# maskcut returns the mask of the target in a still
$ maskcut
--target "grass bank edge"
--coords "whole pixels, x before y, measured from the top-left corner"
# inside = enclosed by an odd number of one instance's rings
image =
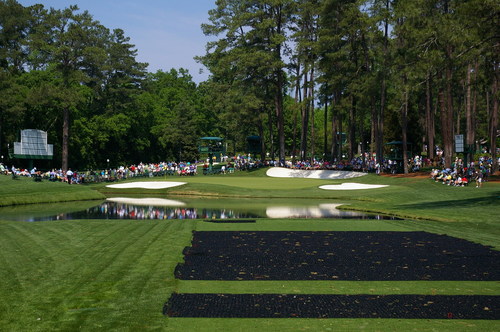
[[[106,198],[103,194],[86,186],[76,185],[70,185],[59,182],[51,182],[47,181],[37,182],[30,178],[21,177],[14,179],[6,175],[0,175],[0,207],[44,203],[54,203],[74,201],[97,200]]]

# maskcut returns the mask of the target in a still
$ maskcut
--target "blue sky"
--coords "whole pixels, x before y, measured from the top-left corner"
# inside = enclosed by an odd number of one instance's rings
[[[19,3],[25,6],[41,3],[47,8],[63,9],[76,4],[82,11],[87,10],[95,19],[109,29],[119,28],[124,30],[126,36],[130,37],[130,42],[135,45],[138,52],[137,61],[149,63],[148,70],[152,72],[159,70],[168,71],[172,68],[183,68],[188,69],[194,81],[198,83],[208,78],[208,72],[202,65],[195,62],[193,56],[204,55],[206,42],[210,39],[202,34],[200,25],[208,22],[208,10],[215,8],[215,0],[146,0],[142,1],[134,0],[18,0]],[[201,75],[200,69],[204,71]]]

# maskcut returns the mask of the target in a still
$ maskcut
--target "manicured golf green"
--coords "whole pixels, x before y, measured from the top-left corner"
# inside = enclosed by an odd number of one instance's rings
[[[453,236],[500,248],[500,234],[498,217],[500,213],[500,183],[485,183],[483,188],[459,188],[444,186],[423,178],[397,178],[366,176],[349,182],[391,185],[386,188],[356,191],[329,191],[318,189],[318,185],[346,182],[298,179],[269,179],[260,171],[222,176],[170,177],[165,180],[187,182],[185,186],[159,190],[119,190],[107,188],[102,184],[87,186],[72,186],[45,182],[37,183],[0,176],[0,200],[8,203],[8,197],[19,197],[15,202],[35,202],[35,196],[48,201],[55,199],[44,196],[69,197],[69,190],[88,199],[102,197],[99,192],[113,194],[123,193],[162,197],[195,193],[212,196],[271,197],[294,197],[332,199],[332,203],[344,199],[352,203],[346,208],[407,216],[412,220],[344,220],[322,219],[293,220],[283,219],[260,219],[250,224],[222,224],[191,220],[79,220],[30,223],[13,221],[7,216],[0,216],[0,330],[10,331],[85,330],[248,331],[254,330],[269,331],[286,330],[291,331],[380,330],[491,331],[500,329],[499,321],[465,320],[332,319],[249,319],[169,318],[162,315],[162,308],[172,292],[211,293],[363,294],[496,295],[500,295],[500,282],[446,281],[375,281],[371,282],[335,281],[189,281],[174,279],[174,269],[183,259],[182,250],[190,245],[192,231],[230,230],[379,231],[424,231]],[[27,194],[36,188],[36,195]]]

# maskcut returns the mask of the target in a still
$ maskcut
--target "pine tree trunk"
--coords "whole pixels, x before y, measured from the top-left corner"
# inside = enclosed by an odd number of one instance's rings
[[[308,86],[307,70],[308,69],[304,68],[304,72],[303,93],[304,99],[302,104],[301,117],[301,141],[300,160],[307,160],[307,148],[308,134],[307,136],[309,125],[309,107],[307,95],[307,84]]]
[[[476,124],[477,104],[477,74],[479,69],[479,65],[478,61],[476,61],[475,66],[473,92],[473,102],[471,118],[472,125],[471,128],[473,140],[472,139],[472,143],[473,145],[476,138]],[[473,159],[474,155],[474,151],[471,151],[472,157]]]
[[[297,111],[298,110],[294,109],[293,120],[293,128],[292,147],[292,158],[294,163],[296,156],[296,151],[297,145],[296,147],[297,133],[297,124],[298,120]]]
[[[341,161],[343,158],[343,141],[342,136],[343,126],[342,122],[343,120],[342,115],[342,111],[343,110],[339,109],[338,118],[338,133],[339,131],[338,138],[339,144],[338,155],[338,159],[336,160]]]
[[[372,95],[371,116],[371,135],[370,142],[371,140],[370,149],[370,159],[371,157],[373,152],[373,148],[377,145],[375,144],[378,131],[377,110],[375,104],[375,97],[374,99]]]
[[[276,112],[277,122],[279,141],[279,157],[280,161],[285,161],[285,144],[284,125],[283,102],[283,94],[282,96],[283,88],[283,74],[280,68],[277,73],[276,92],[275,98]]]
[[[449,66],[446,71],[446,75],[447,79],[446,80],[447,90],[446,94],[447,98],[447,108],[446,106],[447,114],[447,118],[451,120],[449,120],[449,126],[447,129],[447,143],[445,147],[445,151],[449,162],[450,167],[452,163],[453,152],[454,154],[453,147],[453,134],[454,130],[453,125],[453,119],[454,111],[453,106],[452,83],[452,70]]]
[[[434,152],[434,148],[435,144],[434,139],[435,132],[434,116],[432,109],[432,97],[431,92],[430,73],[427,78],[426,87],[426,120],[427,138],[428,148],[427,150],[429,159],[432,160],[435,158]]]
[[[492,171],[495,172],[498,170],[498,163],[496,150],[497,148],[496,144],[498,129],[498,114],[499,110],[498,107],[499,101],[498,94],[498,90],[499,72],[498,63],[494,63],[493,74],[492,90],[493,102],[493,107],[490,118],[490,151],[492,156],[493,164]]]
[[[314,96],[314,67],[312,66],[310,71],[309,88],[308,96],[307,101],[310,107],[311,119],[310,124],[311,122],[311,160],[313,160],[315,155],[315,117]]]
[[[355,120],[356,114],[356,100],[355,96],[351,96],[351,106],[349,114],[349,162],[353,159],[356,152],[357,143],[356,142],[355,136],[356,118]]]
[[[443,149],[445,161],[445,167],[451,167],[452,162],[453,150],[453,108],[451,86],[452,74],[451,69],[448,64],[448,66],[446,69],[445,91],[440,91],[441,115],[442,132],[443,140]]]
[[[269,107],[268,116],[268,129],[269,133],[270,149],[270,154],[271,160],[275,160],[274,140],[273,118],[273,116],[272,112],[270,108]]]
[[[331,128],[332,132],[331,149],[331,161],[334,162],[337,156],[338,152],[338,139],[337,134],[338,130],[337,123],[338,123],[337,118],[337,113],[336,115],[334,106],[336,102],[335,95],[332,99],[332,115]]]
[[[453,135],[456,135],[461,134],[461,130],[462,104],[462,100],[461,96],[458,96],[457,99],[456,115],[455,120],[455,124],[453,127]],[[465,101],[464,104],[464,110],[465,108]]]
[[[383,152],[384,120],[385,107],[386,91],[386,82],[384,77],[381,84],[381,94],[380,107],[378,117],[377,129],[378,131],[376,137],[376,152],[377,162],[382,165],[383,161]]]
[[[465,143],[467,158],[465,159],[469,162],[472,161],[473,156],[470,148],[474,143],[474,137],[472,109],[472,104],[471,81],[471,75],[472,67],[470,62],[467,67],[466,82],[467,87],[466,88],[466,130]]]
[[[69,124],[70,112],[68,107],[64,107],[63,112],[63,120],[62,141],[62,170],[67,172],[68,168],[68,158],[69,152],[68,154],[69,138]]]
[[[264,125],[263,125],[261,117],[259,117],[258,122],[258,129],[259,135],[261,139],[260,139],[261,161],[264,162],[266,157],[266,147],[264,137]]]
[[[383,163],[384,139],[384,119],[386,99],[386,74],[387,68],[388,46],[388,39],[389,23],[387,17],[384,21],[384,38],[383,51],[384,57],[382,67],[381,97],[380,103],[380,107],[378,116],[377,135],[376,148],[377,162],[381,164]],[[385,5],[387,13],[389,13],[390,1],[386,0]]]
[[[328,154],[327,146],[328,142],[327,124],[328,118],[328,100],[326,96],[326,92],[325,91],[325,96],[324,115],[324,126],[323,149],[324,158],[323,158],[325,161]]]
[[[293,116],[294,114],[293,125],[293,138],[292,153],[293,157],[292,158],[292,162],[295,162],[295,160],[297,152],[297,121],[298,123],[297,116],[297,109],[294,109]],[[294,107],[295,106],[299,105],[300,95],[300,66],[298,63],[296,73],[295,95],[294,101],[295,103]]]
[[[447,134],[447,126],[449,126],[449,124],[446,115],[446,109],[444,92],[442,88],[440,88],[438,94],[439,103],[440,107],[441,132],[442,140],[442,150],[444,155],[445,151],[444,148],[446,143],[445,142]],[[445,160],[445,167],[446,165],[446,158]]]
[[[402,160],[404,172],[404,174],[408,174],[408,162],[407,139],[407,125],[408,103],[408,89],[405,81],[404,103],[403,107],[401,109],[401,114],[402,136],[402,143],[403,153]]]

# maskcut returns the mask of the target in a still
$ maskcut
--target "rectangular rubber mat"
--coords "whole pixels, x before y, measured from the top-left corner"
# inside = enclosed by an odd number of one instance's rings
[[[500,253],[489,247],[458,238],[424,232],[355,232],[351,231],[339,232],[309,232],[275,231],[249,232],[227,231],[217,232],[194,232],[191,246],[184,250],[184,263],[177,266],[175,272],[175,278],[186,280],[353,280],[357,281],[396,280],[460,280],[491,281],[500,280]]]
[[[235,294],[184,294],[174,293],[164,307],[163,313],[170,317],[240,318],[387,318],[410,319],[469,319],[496,320],[500,319],[499,310],[499,296],[474,296],[458,295],[454,296],[432,295],[323,295]]]
[[[217,223],[256,223],[256,220],[254,219],[205,219],[204,222]]]

